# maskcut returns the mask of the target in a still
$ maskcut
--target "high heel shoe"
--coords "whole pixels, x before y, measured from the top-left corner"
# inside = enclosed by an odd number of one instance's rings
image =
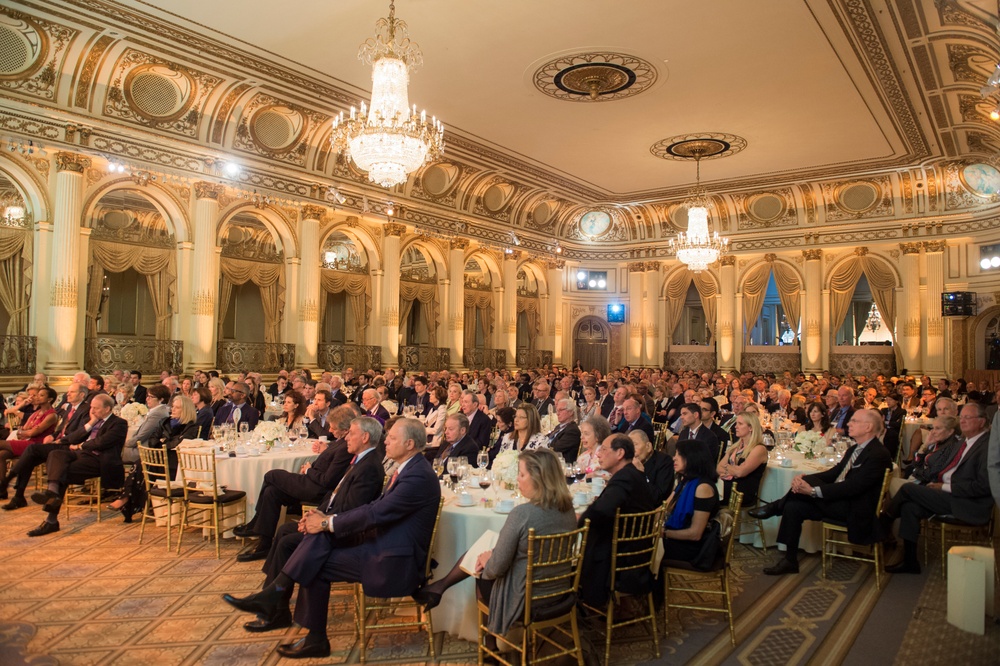
[[[122,499],[118,499],[111,503],[106,506],[107,509],[111,511],[120,511],[125,505],[126,501]]]
[[[415,601],[423,607],[425,611],[429,611],[439,605],[442,597],[441,594],[431,591],[424,587],[425,588],[420,588],[411,596]]]

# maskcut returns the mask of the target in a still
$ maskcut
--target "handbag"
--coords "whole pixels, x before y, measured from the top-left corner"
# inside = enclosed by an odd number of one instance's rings
[[[722,548],[722,527],[720,522],[714,518],[709,521],[701,541],[701,547],[697,555],[690,563],[693,568],[700,571],[708,571],[712,569]]]

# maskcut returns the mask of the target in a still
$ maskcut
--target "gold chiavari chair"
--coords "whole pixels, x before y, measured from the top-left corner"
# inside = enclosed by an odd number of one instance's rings
[[[847,522],[827,520],[823,520],[823,542],[822,563],[823,577],[827,577],[829,560],[836,557],[858,561],[874,563],[877,589],[881,590],[881,578],[883,574],[883,544],[880,540],[871,546],[872,555],[856,554],[855,549],[863,546],[851,543],[847,538]],[[881,492],[875,510],[875,520],[882,513],[888,493],[892,471],[891,467],[885,471]],[[847,552],[840,551],[843,546]]]
[[[485,640],[488,635],[494,637],[498,646],[503,645],[518,653],[521,664],[536,663],[574,655],[579,666],[584,664],[579,632],[576,607],[577,593],[590,520],[586,520],[583,527],[569,532],[543,536],[536,535],[534,529],[529,529],[527,545],[527,565],[524,612],[521,624],[523,628],[521,643],[515,643],[488,630],[489,606],[477,600],[479,643],[479,664],[488,656],[507,666],[513,666],[513,662],[506,660],[501,650],[488,647]],[[537,655],[541,646],[553,650],[542,657]],[[569,631],[565,626],[569,622]]]
[[[223,530],[222,524],[225,519],[239,516],[243,519],[238,522],[246,522],[246,491],[219,488],[217,480],[215,452],[177,450],[183,493],[177,551],[180,552],[183,534],[185,528],[196,527],[213,530],[214,534],[217,559],[221,559],[220,542],[220,534]],[[236,509],[227,515],[227,509]]]
[[[981,525],[966,523],[950,515],[935,515],[921,522],[924,536],[924,563],[929,561],[929,547],[932,533],[936,533],[940,536],[941,576],[947,578],[947,552],[949,545],[980,545],[988,547],[995,547],[996,526],[1000,518],[1000,508],[995,507],[989,521]],[[1000,557],[994,557],[995,570],[994,575],[1000,580]]]
[[[145,526],[148,519],[153,521],[157,521],[156,511],[166,508],[167,539],[166,544],[169,552],[171,542],[170,538],[171,524],[174,517],[174,503],[180,504],[184,496],[184,489],[177,486],[170,474],[167,449],[161,448],[152,448],[139,445],[138,450],[143,472],[146,492],[146,498],[142,513],[139,537],[139,544],[142,544]]]

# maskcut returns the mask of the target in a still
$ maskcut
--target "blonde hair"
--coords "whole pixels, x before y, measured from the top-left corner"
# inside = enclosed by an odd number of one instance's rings
[[[750,426],[751,430],[748,441],[743,450],[743,457],[745,458],[753,448],[759,445],[763,447],[763,430],[758,415],[755,411],[747,410],[739,414],[737,418],[742,418],[746,424]]]
[[[523,450],[518,457],[519,464],[523,464],[525,471],[531,479],[537,493],[536,497],[531,499],[532,503],[537,505],[544,509],[552,509],[562,512],[570,511],[573,507],[572,499],[567,486],[563,472],[561,459],[558,454],[547,448]]]
[[[194,423],[197,418],[197,411],[192,400],[188,397],[183,395],[175,395],[171,403],[180,402],[181,404],[181,410],[179,418],[179,422],[182,424],[187,424]]]

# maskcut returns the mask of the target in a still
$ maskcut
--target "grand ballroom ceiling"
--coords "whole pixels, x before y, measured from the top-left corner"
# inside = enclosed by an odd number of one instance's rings
[[[410,100],[445,122],[447,147],[443,160],[389,193],[375,186],[328,151],[329,119],[369,96],[371,69],[357,59],[358,48],[389,5],[379,0],[305,0],[281,4],[260,0],[13,0],[2,3],[13,15],[70,28],[61,50],[48,54],[60,72],[49,94],[0,76],[0,94],[13,110],[88,128],[91,139],[70,133],[55,140],[114,155],[112,135],[126,133],[170,152],[241,159],[246,165],[245,185],[269,189],[303,203],[323,199],[325,186],[335,185],[348,197],[341,210],[395,198],[414,211],[411,221],[494,242],[516,228],[529,249],[545,251],[555,237],[580,254],[612,246],[631,253],[644,242],[668,237],[685,227],[683,202],[694,184],[693,161],[666,158],[665,145],[687,138],[716,137],[732,145],[731,154],[701,162],[702,182],[713,197],[712,226],[734,238],[734,250],[755,248],[765,235],[774,246],[817,243],[847,225],[905,233],[906,225],[936,224],[988,214],[996,199],[971,192],[961,174],[965,165],[991,161],[1000,147],[1000,125],[987,117],[993,103],[978,93],[1000,57],[995,4],[992,0],[784,0],[780,2],[649,0],[613,3],[602,0],[398,0],[395,11],[423,52],[424,63],[410,74]],[[182,115],[163,122],[128,106],[170,106],[161,99],[143,101],[126,89],[131,70],[146,67],[179,82],[171,95],[188,98]],[[594,62],[611,64],[600,71],[632,72],[631,88],[585,95],[570,71]],[[580,230],[580,217],[589,210],[606,210],[614,221],[602,237],[589,237]],[[258,117],[268,109],[273,132],[277,109],[286,115],[288,145],[264,134]]]

